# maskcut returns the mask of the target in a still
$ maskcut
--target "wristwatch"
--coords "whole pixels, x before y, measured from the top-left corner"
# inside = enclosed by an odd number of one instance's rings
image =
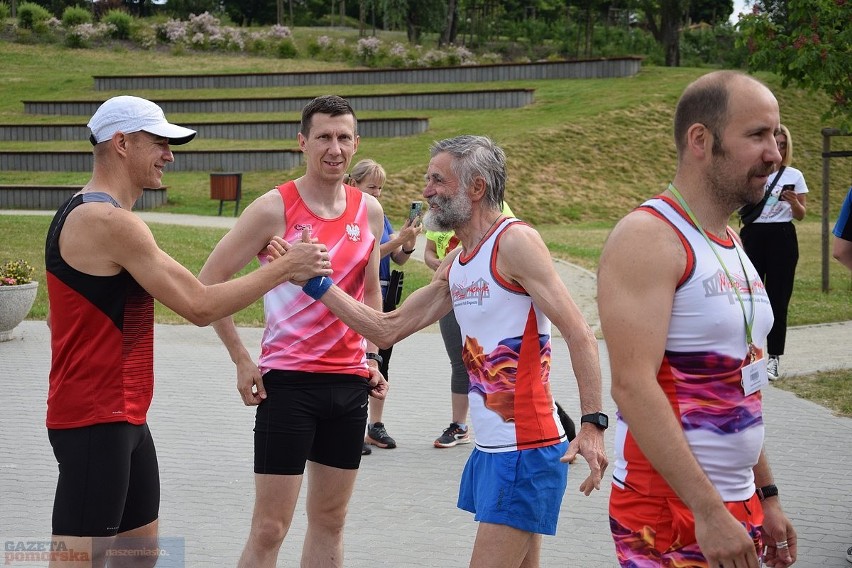
[[[377,362],[380,367],[383,363],[383,358],[377,353],[371,352],[367,352],[365,355],[366,359],[371,360],[373,360],[378,361]]]
[[[757,496],[761,502],[770,497],[774,497],[779,495],[779,492],[777,486],[772,484],[756,489]]]
[[[581,423],[590,423],[595,425],[598,429],[604,430],[608,428],[608,416],[601,412],[595,412],[597,413],[588,414],[581,416]]]

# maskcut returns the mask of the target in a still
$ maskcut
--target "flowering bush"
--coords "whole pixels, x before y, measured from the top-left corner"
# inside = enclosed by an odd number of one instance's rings
[[[204,51],[247,53],[258,56],[285,58],[295,58],[301,54],[290,28],[278,25],[262,28],[245,28],[223,25],[220,19],[211,13],[191,14],[187,21],[172,19],[152,23],[134,18],[118,9],[111,10],[98,22],[87,22],[88,10],[69,9],[65,23],[40,10],[41,6],[24,0],[19,8],[18,25],[12,31],[21,43],[64,41],[68,47],[87,48],[117,40],[127,40],[139,48],[152,49],[167,45],[174,54]],[[494,53],[475,54],[465,47],[452,45],[428,50],[418,45],[409,45],[397,41],[387,42],[373,36],[352,40],[322,35],[306,40],[307,57],[324,61],[339,62],[368,67],[426,67],[468,65],[484,62],[502,61],[503,57]],[[0,0],[0,16],[7,2]]]
[[[114,32],[116,28],[113,24],[101,22],[97,24],[85,23],[73,26],[68,29],[66,35],[66,44],[70,47],[81,48],[88,47],[93,40],[103,40],[111,36]]]
[[[31,282],[35,269],[30,264],[23,260],[9,260],[0,266],[0,286],[10,286],[26,284]]]
[[[369,37],[365,38],[362,38],[357,41],[356,52],[361,60],[367,63],[376,58],[382,45],[382,41],[376,37]]]

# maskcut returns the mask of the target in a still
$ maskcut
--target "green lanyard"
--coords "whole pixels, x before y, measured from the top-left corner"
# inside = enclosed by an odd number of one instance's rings
[[[670,182],[668,188],[682,207],[714,253],[737,297],[743,313],[746,334],[746,338],[749,350],[749,354],[754,358],[752,335],[755,313],[754,300],[752,296],[751,304],[751,313],[749,318],[746,314],[746,310],[739,289],[719,254],[716,248],[676,187]],[[749,279],[748,274],[736,243],[734,243],[734,248],[743,269],[743,274],[751,297],[752,291]]]

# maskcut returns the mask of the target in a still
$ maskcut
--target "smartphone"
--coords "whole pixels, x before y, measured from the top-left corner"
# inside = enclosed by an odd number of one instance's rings
[[[410,206],[409,215],[409,221],[413,222],[421,215],[423,203],[420,201],[412,201]]]

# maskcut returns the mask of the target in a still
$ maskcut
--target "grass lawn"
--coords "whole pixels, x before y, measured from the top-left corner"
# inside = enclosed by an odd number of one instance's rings
[[[382,163],[389,173],[382,202],[397,227],[411,201],[419,196],[431,141],[463,133],[486,134],[502,145],[507,152],[509,175],[507,198],[518,216],[537,226],[553,255],[594,270],[603,244],[615,221],[652,194],[661,191],[675,170],[675,154],[671,137],[672,113],[682,88],[709,69],[644,67],[635,78],[512,82],[465,85],[380,85],[328,87],[325,92],[356,94],[480,88],[535,88],[535,102],[526,108],[501,111],[429,111],[429,132],[406,138],[362,140],[356,159],[371,157]],[[24,115],[22,100],[104,99],[120,93],[93,91],[92,75],[178,73],[268,72],[339,69],[342,65],[306,59],[284,60],[207,53],[177,54],[116,49],[72,50],[60,46],[0,44],[0,124],[86,122],[89,117],[60,117]],[[782,86],[777,76],[761,75],[781,102],[782,118],[795,137],[795,166],[803,171],[810,188],[808,218],[797,225],[801,252],[789,317],[791,326],[852,319],[852,281],[847,271],[831,260],[831,292],[821,293],[821,248],[820,201],[823,195],[820,129],[830,126],[819,119],[827,103],[824,96]],[[50,217],[0,216],[0,260],[23,258],[35,266],[40,280],[44,280],[43,245]],[[157,225],[151,227],[161,247],[196,274],[225,230]],[[167,172],[163,182],[169,187],[169,202],[161,211],[215,216],[219,203],[209,199],[209,172]],[[849,416],[852,385],[850,373],[803,379],[799,396],[828,398],[836,411]],[[154,99],[163,98],[318,95],[316,86],[285,89],[146,91],[132,93]],[[84,184],[89,173],[3,171],[3,183]],[[282,181],[302,175],[301,168],[282,172],[243,172],[244,204]],[[0,142],[0,150],[90,149],[87,140],[45,142]],[[830,215],[836,215],[850,177],[836,166],[829,187]],[[417,262],[406,265],[406,294],[429,281],[432,273]],[[295,140],[226,141],[233,148],[294,148]],[[262,326],[262,308],[259,302],[235,316],[238,325]],[[217,115],[216,120],[298,119],[296,113],[285,114]],[[45,319],[47,311],[45,287],[41,285],[30,319]],[[184,320],[157,304],[157,322],[178,324]],[[170,114],[172,122],[211,121],[215,117],[195,114]],[[222,147],[222,140],[196,140],[191,144],[198,149]],[[835,150],[850,150],[852,136],[831,141]],[[405,116],[412,113],[364,113],[359,118]],[[779,382],[779,388],[792,388],[798,379]]]

